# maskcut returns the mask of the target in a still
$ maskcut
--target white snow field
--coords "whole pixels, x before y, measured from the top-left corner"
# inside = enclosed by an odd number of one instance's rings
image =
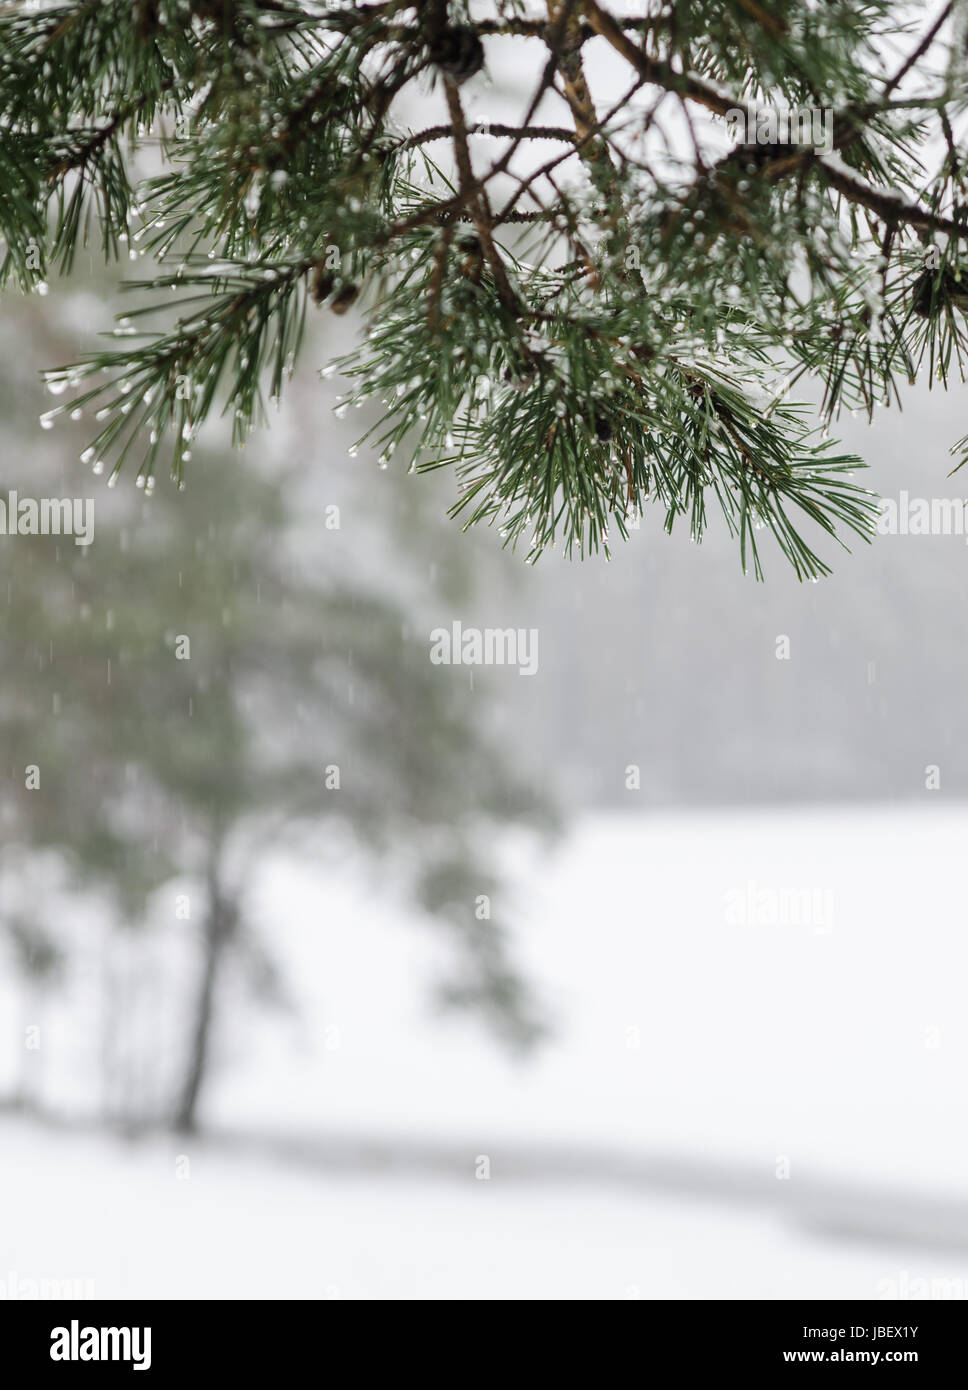
[[[968,1040],[964,987],[968,972],[963,885],[968,813],[924,794],[924,806],[591,817],[539,862],[524,843],[515,848],[514,949],[545,999],[556,1033],[533,1060],[508,1058],[470,1021],[438,1017],[426,1006],[429,983],[446,956],[446,940],[406,918],[376,885],[344,867],[336,877],[279,858],[261,881],[257,913],[298,1005],[293,1020],[260,1017],[226,1000],[206,1114],[211,1133],[199,1139],[118,1141],[83,1130],[5,1119],[0,1128],[0,1281],[10,1297],[45,1280],[89,1279],[98,1297],[475,1298],[872,1298],[968,1296]],[[493,903],[494,918],[511,920],[511,904]]]

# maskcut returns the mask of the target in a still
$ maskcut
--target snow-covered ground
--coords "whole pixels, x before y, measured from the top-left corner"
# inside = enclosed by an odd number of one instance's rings
[[[472,1023],[429,1014],[425,995],[445,945],[354,872],[327,876],[280,858],[263,879],[257,911],[299,1007],[291,1023],[234,1012],[222,1032],[208,1110],[214,1138],[124,1144],[82,1132],[4,1122],[0,1140],[0,1278],[93,1278],[98,1296],[415,1297],[884,1297],[900,1291],[968,1294],[968,1024],[964,1004],[968,965],[962,885],[968,810],[939,806],[926,792],[924,807],[593,817],[538,864],[520,849],[513,918],[517,957],[539,986],[557,1032],[539,1056],[523,1063],[501,1055]],[[494,903],[494,917],[511,917],[510,904]]]
[[[192,1144],[190,1175],[179,1177],[179,1146],[156,1141],[130,1145],[18,1126],[4,1129],[0,1277],[10,1296],[26,1280],[77,1280],[81,1291],[98,1298],[125,1297],[541,1299],[881,1297],[907,1279],[944,1279],[964,1296],[965,1261],[931,1252],[840,1244],[773,1219],[770,1213],[718,1203],[539,1176],[526,1182],[503,1175],[497,1164],[489,1182],[475,1180],[472,1161],[460,1172],[417,1174],[304,1167]]]
[[[692,814],[664,818],[603,816],[586,821],[544,864],[521,864],[516,936],[518,958],[541,989],[557,1032],[550,1046],[523,1067],[497,1053],[471,1026],[426,1015],[422,997],[437,945],[359,886],[329,884],[281,865],[266,883],[263,912],[297,989],[312,1042],[302,1061],[292,1052],[264,1060],[263,1085],[243,1062],[225,1076],[218,1107],[227,1118],[266,1118],[268,1106],[281,1122],[359,1127],[394,1125],[421,1135],[465,1133],[493,1145],[502,1136],[672,1148],[741,1159],[773,1176],[777,1155],[789,1155],[793,1167],[968,1194],[966,1086],[968,1071],[968,960],[964,876],[968,811],[928,807]]]

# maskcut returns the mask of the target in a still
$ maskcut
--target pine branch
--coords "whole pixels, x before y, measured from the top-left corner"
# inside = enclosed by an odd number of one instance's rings
[[[35,14],[18,5],[0,13],[0,229],[6,244],[0,273],[33,288],[54,264],[69,273],[88,238],[160,264],[132,287],[161,297],[120,327],[110,348],[51,374],[51,386],[82,388],[53,413],[94,409],[99,428],[85,457],[116,475],[130,459],[149,488],[163,448],[181,482],[194,433],[221,408],[243,442],[295,369],[307,305],[366,314],[367,338],[342,364],[359,398],[381,402],[381,419],[366,436],[385,457],[407,455],[413,468],[454,467],[460,520],[494,522],[532,558],[552,544],[583,554],[627,533],[655,505],[667,530],[682,518],[698,540],[714,511],[735,535],[743,562],[761,574],[760,526],[804,579],[827,572],[810,535],[870,537],[872,498],[848,477],[861,461],[840,456],[788,397],[790,383],[810,375],[822,382],[827,423],[844,407],[871,411],[923,368],[942,382],[961,367],[968,295],[961,290],[968,192],[959,135],[965,95],[948,52],[949,5],[905,41],[907,57],[886,62],[885,37],[911,28],[892,0],[766,6],[755,0],[662,5],[645,17],[624,15],[599,0],[550,0],[543,18],[504,2],[485,14],[455,3],[334,5],[301,0],[74,0]],[[516,119],[469,122],[462,89],[513,43],[539,62]],[[830,117],[825,146],[754,135],[724,155],[714,135],[727,115],[756,133],[773,111],[792,102]],[[419,131],[400,125],[401,98],[419,90],[444,104]],[[593,44],[625,69],[625,88],[596,92]],[[545,119],[555,103],[574,129]]]

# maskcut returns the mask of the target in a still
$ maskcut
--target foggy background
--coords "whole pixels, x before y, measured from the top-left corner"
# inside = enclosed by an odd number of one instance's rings
[[[964,536],[884,536],[850,554],[823,545],[833,577],[801,587],[767,541],[764,585],[741,575],[736,545],[715,525],[701,547],[662,532],[657,512],[606,558],[569,562],[553,551],[529,567],[487,529],[463,536],[445,514],[457,493],[448,473],[412,477],[353,443],[373,419],[334,417],[341,379],[315,373],[359,328],[319,313],[290,394],[242,455],[214,428],[195,444],[183,496],[162,477],[148,500],[127,468],[115,490],[79,462],[91,421],[38,423],[51,404],[37,373],[74,358],[123,306],[102,269],[82,263],[77,283],[3,301],[0,495],[93,497],[95,539],[0,536],[0,1279],[8,1297],[601,1298],[965,1297],[968,1291],[964,854],[966,838]],[[840,422],[836,436],[871,462],[867,484],[884,497],[963,497],[946,450],[964,431],[964,394],[920,387],[895,411]],[[430,631],[452,624],[538,630],[538,672],[431,665]],[[480,99],[500,119],[500,84]]]

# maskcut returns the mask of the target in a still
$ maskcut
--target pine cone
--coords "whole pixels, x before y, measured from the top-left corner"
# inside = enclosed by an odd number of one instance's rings
[[[462,274],[475,284],[480,284],[483,271],[483,251],[478,237],[473,234],[466,234],[458,239],[457,248],[461,255],[460,267]]]
[[[475,29],[469,26],[454,26],[443,30],[431,43],[429,52],[431,60],[439,70],[459,84],[464,82],[481,70],[484,62],[484,50],[482,42]]]
[[[915,313],[924,318],[932,317],[932,304],[936,312],[948,306],[955,307],[968,314],[968,287],[953,273],[947,270],[942,271],[938,284],[938,272],[926,270],[918,277],[913,290],[913,306]]]
[[[341,287],[334,297],[329,307],[335,313],[339,315],[345,314],[358,297],[360,291],[359,286],[353,283],[347,283]]]

